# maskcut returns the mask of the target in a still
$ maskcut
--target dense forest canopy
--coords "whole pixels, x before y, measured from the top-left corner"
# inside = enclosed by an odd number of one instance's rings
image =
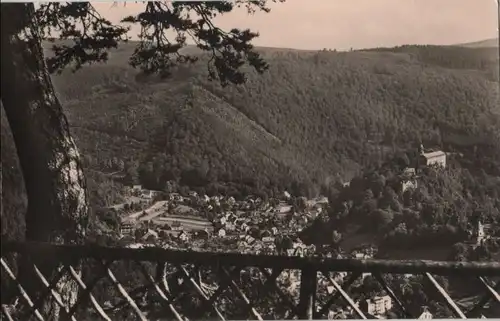
[[[123,184],[141,183],[150,189],[167,190],[174,185],[178,188],[192,188],[208,194],[223,193],[238,196],[253,194],[272,196],[285,189],[296,195],[312,195],[334,193],[336,184],[349,180],[364,169],[377,167],[397,152],[413,148],[421,141],[427,146],[477,155],[469,167],[479,167],[492,175],[498,175],[496,163],[500,154],[500,112],[498,106],[498,57],[496,49],[428,46],[408,46],[349,52],[321,51],[300,51],[260,48],[259,52],[271,67],[263,76],[248,70],[248,82],[243,85],[222,88],[220,84],[208,81],[204,55],[195,65],[176,67],[168,79],[146,76],[127,65],[135,44],[126,44],[112,51],[107,64],[90,66],[74,74],[68,71],[52,77],[62,101],[78,146],[82,151],[92,204],[96,207],[108,206],[119,201]],[[2,227],[3,233],[16,231],[6,223],[18,219],[24,202],[22,185],[6,123],[2,117],[3,156],[4,184],[3,195],[4,211]]]

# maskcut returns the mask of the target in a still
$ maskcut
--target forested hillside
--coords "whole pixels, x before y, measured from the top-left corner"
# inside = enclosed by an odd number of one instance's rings
[[[422,141],[426,145],[461,151],[472,150],[478,155],[489,154],[489,158],[479,157],[473,168],[479,164],[492,173],[495,155],[500,155],[500,119],[498,75],[498,54],[497,49],[424,46],[406,46],[397,48],[347,52],[323,51],[318,52],[261,49],[271,68],[262,77],[249,71],[247,85],[222,88],[216,83],[209,82],[203,59],[196,65],[179,67],[168,80],[143,77],[127,65],[127,58],[133,50],[132,45],[126,45],[113,53],[108,64],[88,66],[74,75],[69,71],[52,78],[66,110],[74,136],[83,155],[92,202],[95,207],[106,206],[120,201],[122,184],[140,183],[152,189],[166,190],[190,187],[209,194],[222,193],[234,195],[258,194],[266,198],[285,188],[297,195],[332,194],[336,182],[349,180],[363,169],[377,167],[393,155]],[[16,235],[26,201],[12,141],[2,115],[3,203],[2,234]]]
[[[454,244],[474,240],[473,235],[479,222],[491,226],[487,233],[491,240],[476,249],[476,253],[470,253],[467,259],[487,259],[489,254],[499,252],[500,245],[500,154],[494,157],[483,154],[480,158],[473,154],[448,154],[446,168],[430,167],[419,170],[416,176],[404,174],[407,166],[413,167],[416,153],[410,150],[406,153],[402,153],[379,167],[368,171],[352,179],[349,185],[339,189],[338,194],[331,198],[330,212],[303,231],[303,238],[313,243],[328,244],[332,242],[332,233],[344,236],[344,240],[340,242],[341,248],[352,243],[349,239],[363,235],[366,241],[357,244],[370,243],[392,253],[399,250],[405,250],[407,254],[405,258],[415,258],[415,253],[407,250],[426,250],[426,256],[419,259],[456,259],[456,257],[436,256],[438,252],[449,255]],[[485,170],[481,167],[480,159],[486,159],[497,167]],[[402,189],[402,182],[412,181],[410,188]],[[475,162],[475,166],[470,166],[470,161]]]

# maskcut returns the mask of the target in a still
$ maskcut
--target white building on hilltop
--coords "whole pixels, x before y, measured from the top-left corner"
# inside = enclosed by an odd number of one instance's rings
[[[419,150],[418,165],[421,166],[432,166],[436,165],[441,167],[446,168],[446,153],[442,151],[438,150],[440,151],[425,152],[423,145],[420,145]]]

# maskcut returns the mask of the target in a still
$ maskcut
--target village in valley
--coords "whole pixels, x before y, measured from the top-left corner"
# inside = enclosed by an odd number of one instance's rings
[[[299,237],[300,232],[321,215],[328,215],[329,201],[326,197],[307,199],[284,192],[281,198],[264,200],[258,197],[249,196],[239,201],[232,197],[200,195],[192,190],[183,196],[179,193],[167,193],[145,189],[140,184],[127,188],[129,203],[115,205],[107,209],[120,219],[117,233],[121,246],[132,248],[157,247],[203,251],[249,253],[265,255],[311,256],[318,255],[339,258],[350,258],[367,260],[375,258],[378,248],[372,244],[364,244],[345,252],[338,246],[323,246],[320,250],[314,245],[307,245]],[[441,151],[425,152],[421,145],[416,162],[417,166],[404,168],[400,176],[400,193],[418,186],[418,178],[419,166],[434,166],[445,168],[447,154]],[[392,298],[388,295],[378,295],[356,303],[366,314],[383,319],[391,310],[393,305]],[[478,222],[466,242],[471,246],[477,246],[487,238],[488,225]],[[300,276],[296,273],[290,272],[279,277],[282,283],[286,283],[287,289],[290,293],[296,292],[300,283]],[[347,308],[329,312],[329,318],[342,318],[356,315],[354,310]],[[331,293],[336,290],[328,284],[328,279],[324,277],[318,285],[324,285],[326,292]],[[424,306],[419,319],[430,319],[434,316]],[[336,281],[342,281],[348,273],[336,273]],[[350,186],[348,182],[343,184],[344,189]],[[371,274],[364,273],[363,279]]]
[[[313,246],[306,246],[297,238],[292,236],[299,232],[320,214],[329,202],[325,197],[312,200],[301,198],[297,199],[285,192],[281,200],[272,199],[267,201],[249,196],[237,202],[233,197],[199,195],[192,190],[187,196],[173,193],[161,197],[162,193],[158,191],[145,190],[140,186],[133,186],[129,193],[139,202],[134,205],[114,206],[112,211],[121,212],[120,241],[123,245],[130,247],[154,246],[182,248],[189,243],[191,249],[201,250],[236,251],[242,253],[251,253],[272,254],[281,251],[289,255],[302,255],[304,251],[314,252]],[[281,249],[276,240],[289,237],[291,246],[285,250]],[[138,210],[134,210],[138,206],[143,207]]]
[[[128,187],[126,192],[129,202],[111,206],[108,210],[119,219],[118,233],[121,245],[131,247],[154,246],[182,248],[187,244],[195,250],[233,251],[241,253],[297,255],[313,255],[316,251],[315,245],[305,245],[297,235],[305,228],[321,215],[328,215],[329,200],[325,197],[310,199],[293,195],[285,191],[280,199],[274,198],[266,200],[251,195],[242,200],[237,200],[233,197],[199,195],[194,191],[189,191],[185,196],[178,193],[167,193],[145,189],[140,184]],[[447,168],[447,154],[442,151],[425,151],[422,144],[418,150],[415,166],[403,169],[400,175],[399,193],[403,193],[410,189],[417,189],[419,178],[418,171],[423,167]],[[471,237],[466,243],[478,245],[487,237],[490,225],[478,222],[471,231]],[[322,255],[331,256],[332,252],[321,250]],[[373,252],[373,246],[369,246],[363,253]],[[350,182],[344,182],[341,187],[348,188]],[[360,255],[357,248],[351,256]]]
[[[133,186],[130,190],[131,195],[141,200],[144,207],[147,203],[151,206],[138,211],[123,214],[119,233],[121,245],[132,248],[141,248],[149,246],[169,248],[187,248],[200,251],[233,251],[241,253],[266,254],[279,254],[293,256],[303,256],[314,255],[316,250],[314,245],[306,245],[296,235],[319,215],[325,212],[329,201],[324,197],[308,200],[304,198],[294,198],[286,191],[281,200],[270,200],[266,202],[259,198],[248,197],[244,200],[238,202],[232,197],[214,196],[216,197],[201,196],[191,191],[187,197],[176,193],[171,193],[163,200],[154,201],[161,192],[142,189],[142,186]],[[358,307],[368,314],[382,319],[392,308],[393,302],[391,296],[385,295],[371,298],[357,303]],[[280,275],[277,281],[285,285],[288,292],[297,294],[300,287],[300,278],[299,271],[294,270]],[[336,253],[336,258],[372,259],[375,253],[373,246],[351,252],[348,256]],[[329,318],[347,318],[357,314],[348,304],[344,309],[329,310]],[[327,293],[332,294],[335,290],[326,277],[319,279],[319,287],[323,287]],[[335,280],[340,283],[348,274],[344,272],[336,273]],[[428,318],[429,312],[424,309],[421,318]],[[327,252],[326,256],[332,256],[332,252]],[[362,277],[367,277],[371,273],[365,273]]]

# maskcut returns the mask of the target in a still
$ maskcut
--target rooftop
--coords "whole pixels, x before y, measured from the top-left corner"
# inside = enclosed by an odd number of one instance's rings
[[[423,156],[427,158],[433,158],[437,157],[446,156],[446,153],[442,151],[431,151],[433,152],[424,153]]]

